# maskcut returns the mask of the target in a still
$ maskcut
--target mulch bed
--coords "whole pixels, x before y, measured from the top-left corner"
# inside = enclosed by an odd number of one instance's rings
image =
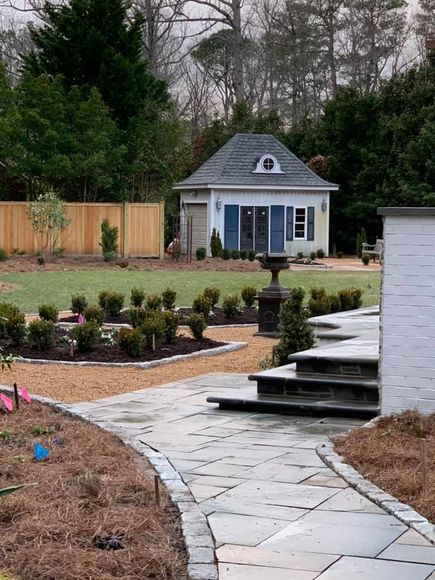
[[[0,577],[5,572],[10,579],[53,580],[72,580],[90,578],[94,580],[129,579],[186,580],[186,555],[181,533],[178,512],[170,503],[165,490],[161,488],[161,508],[155,505],[153,474],[148,463],[130,448],[123,446],[115,436],[96,427],[37,403],[23,404],[22,408],[10,414],[0,412],[0,488],[22,483],[37,483],[34,487],[25,488],[0,499]],[[40,463],[33,459],[34,443],[39,443],[49,450],[49,458]],[[108,539],[120,540],[120,550],[107,549]]]
[[[97,343],[89,353],[78,352],[76,348],[72,357],[70,355],[69,345],[60,341],[67,332],[66,328],[56,327],[55,332],[56,345],[48,350],[41,350],[27,344],[16,346],[9,345],[0,340],[0,346],[4,346],[4,353],[12,352],[16,355],[24,358],[79,362],[83,361],[104,362],[114,362],[118,363],[127,362],[140,362],[153,361],[178,355],[182,355],[213,348],[224,345],[226,343],[205,338],[198,340],[185,336],[179,336],[171,344],[165,343],[156,346],[156,351],[146,348],[141,356],[137,358],[128,356],[116,345],[111,346],[103,343]]]
[[[243,308],[240,314],[232,318],[228,318],[220,307],[217,307],[213,310],[213,314],[209,317],[208,324],[210,326],[216,326],[238,324],[258,324],[258,310],[255,308]],[[106,317],[104,321],[105,324],[129,324],[129,317],[125,311],[116,317]],[[179,308],[178,312],[180,317],[179,323],[183,325],[187,324],[187,320],[192,312],[192,308]],[[62,322],[77,322],[77,315],[69,315],[60,317]]]
[[[435,415],[424,416],[415,411],[407,411],[397,415],[382,418],[371,428],[360,428],[334,440],[336,451],[340,454],[365,477],[401,501],[411,506],[435,524]],[[426,439],[427,482],[424,489],[423,482],[422,459],[422,438]]]

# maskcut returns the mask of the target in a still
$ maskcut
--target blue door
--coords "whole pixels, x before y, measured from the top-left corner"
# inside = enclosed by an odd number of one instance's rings
[[[284,252],[284,206],[271,206],[271,230],[270,251],[273,253],[280,253]]]
[[[224,221],[224,248],[231,250],[239,250],[239,205],[225,205]]]

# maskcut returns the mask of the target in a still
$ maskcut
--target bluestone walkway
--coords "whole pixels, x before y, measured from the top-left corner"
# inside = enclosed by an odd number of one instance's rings
[[[74,406],[121,435],[127,434],[165,454],[180,473],[206,516],[215,537],[220,580],[435,580],[435,547],[422,537],[347,486],[345,482],[326,467],[316,454],[315,447],[329,436],[341,433],[362,423],[356,420],[287,416],[219,410],[206,402],[207,395],[251,392],[255,388],[245,375],[225,374],[210,374],[155,388],[147,389]]]

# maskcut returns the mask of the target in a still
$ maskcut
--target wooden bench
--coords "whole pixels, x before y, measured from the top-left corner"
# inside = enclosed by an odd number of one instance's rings
[[[371,244],[365,243],[362,244],[362,255],[368,255],[369,257],[373,256],[373,261],[376,261],[376,256],[382,264],[383,253],[384,247],[384,243],[383,239],[377,239],[375,244]]]

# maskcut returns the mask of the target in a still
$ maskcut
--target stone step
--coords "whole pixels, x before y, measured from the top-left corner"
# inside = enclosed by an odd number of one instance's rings
[[[298,353],[289,357],[289,361],[296,363],[296,370],[301,373],[305,373],[351,377],[360,377],[377,378],[378,370],[378,357],[374,357],[373,359],[357,357],[352,358],[348,357],[344,358],[342,357],[308,354],[304,354]],[[319,349],[319,352],[324,349]]]
[[[316,400],[304,398],[293,399],[269,396],[254,395],[250,397],[241,398],[220,396],[211,396],[207,398],[207,402],[212,403],[218,403],[220,409],[228,409],[259,412],[283,414],[305,414],[335,416],[357,417],[362,418],[371,418],[376,416],[378,412],[377,404],[366,402],[351,402],[336,400]]]
[[[294,369],[293,364],[275,369],[273,374],[269,371],[252,375],[248,378],[257,382],[257,394],[262,395],[270,395],[290,398],[299,397],[314,399],[354,401],[364,401],[378,404],[378,389],[377,380],[368,378],[310,374],[305,373],[301,374]]]

